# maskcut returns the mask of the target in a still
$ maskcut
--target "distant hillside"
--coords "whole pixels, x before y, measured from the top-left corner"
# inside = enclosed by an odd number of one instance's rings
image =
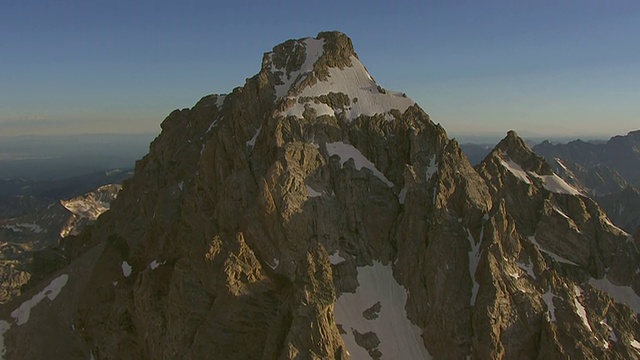
[[[577,140],[564,144],[553,144],[549,141],[545,141],[533,147],[534,151],[553,163],[559,158],[564,166],[574,173],[576,180],[586,187],[594,190],[594,195],[604,195],[622,190],[628,185],[620,179],[635,186],[640,186],[640,130],[629,132],[626,136],[615,136],[605,143],[598,144]]]

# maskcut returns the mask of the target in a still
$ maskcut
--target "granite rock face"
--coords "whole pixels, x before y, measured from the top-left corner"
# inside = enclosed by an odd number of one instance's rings
[[[260,72],[230,94],[205,96],[193,108],[173,111],[162,123],[162,130],[110,209],[90,228],[62,242],[71,265],[51,274],[40,287],[5,305],[0,312],[5,358],[47,358],[146,359],[329,359],[600,358],[633,358],[639,356],[640,325],[638,321],[639,257],[634,238],[614,226],[594,202],[564,182],[512,132],[474,170],[456,142],[409,97],[378,86],[359,60],[347,36],[331,31],[314,38],[287,41],[264,55]],[[60,296],[30,308],[32,320],[19,324],[14,311],[63,274],[68,276]],[[24,345],[62,327],[60,351]]]

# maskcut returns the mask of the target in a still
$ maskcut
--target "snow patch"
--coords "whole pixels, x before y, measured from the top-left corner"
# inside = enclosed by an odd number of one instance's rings
[[[566,166],[561,160],[560,158],[556,157],[554,159],[559,166],[566,172],[570,172]]]
[[[323,53],[324,39],[307,38],[303,40],[306,53],[305,61],[301,66],[299,70],[287,74],[286,69],[274,67],[273,61],[270,69],[273,74],[277,76],[280,74],[279,78],[283,84],[275,86],[276,97],[281,98],[287,95],[289,90],[294,84],[297,79],[303,80],[309,72],[313,71],[313,66]],[[296,46],[300,46],[298,43]],[[273,54],[271,54],[273,60]]]
[[[341,160],[341,165],[342,165],[351,158],[353,159],[357,170],[360,170],[364,167],[372,171],[374,175],[384,182],[388,186],[393,188],[394,184],[386,178],[384,174],[376,168],[374,164],[365,157],[358,149],[351,145],[340,142],[336,142],[334,143],[326,143],[326,148],[329,156],[338,155]]]
[[[479,288],[479,283],[475,280],[475,275],[480,258],[480,248],[482,237],[480,237],[480,241],[476,244],[474,239],[469,230],[467,228],[468,239],[472,248],[468,254],[469,258],[469,269],[470,275],[472,282],[472,294],[470,304],[472,307],[475,303],[476,299]],[[484,223],[483,226],[482,233],[484,229]]]
[[[605,318],[600,321],[600,324],[604,326],[609,330],[609,334],[608,336],[610,341],[617,342],[618,342],[618,339],[615,333],[613,328],[607,323],[606,318]],[[607,344],[608,346],[608,343],[609,342],[605,341]]]
[[[218,122],[218,118],[214,119],[205,133],[208,133],[216,127]],[[204,147],[203,148],[204,150]]]
[[[546,250],[539,244],[535,238],[535,236],[530,236],[529,235],[528,240],[532,243],[542,252],[548,255],[557,262],[561,263],[570,264],[568,265],[578,266],[577,264],[558,255],[550,251]]]
[[[221,108],[227,95],[225,94],[219,94],[216,99],[216,106],[219,110]]]
[[[316,103],[311,101],[304,103],[296,103],[281,114],[285,116],[293,116],[298,118],[302,118],[305,110],[308,108],[313,109],[315,112],[317,117],[325,115],[334,116],[336,115],[336,111],[326,104],[322,103]]]
[[[404,204],[406,199],[407,190],[406,187],[403,187],[399,193],[398,196],[399,202],[400,204]]]
[[[556,321],[555,311],[555,307],[553,303],[553,299],[556,295],[552,293],[550,289],[548,289],[550,290],[546,293],[542,295],[542,299],[545,303],[548,309],[548,314],[551,321]]]
[[[250,140],[246,142],[246,146],[254,147],[255,145],[255,143],[261,131],[262,126],[260,126],[256,131],[254,135]]]
[[[157,260],[153,260],[150,264],[149,266],[151,270],[154,270],[160,266],[165,264],[166,262],[167,261],[158,262]]]
[[[317,197],[322,196],[322,193],[319,192],[315,190],[308,185],[306,185],[307,195],[309,197]]]
[[[500,158],[500,162],[502,165],[504,167],[516,177],[521,180],[528,184],[532,184],[532,183],[526,171],[522,169],[522,167],[518,164],[509,159],[506,159]]]
[[[521,269],[525,271],[528,275],[534,279],[536,279],[535,273],[533,268],[533,264],[530,260],[528,264],[517,262],[516,263]]]
[[[387,119],[393,119],[393,116],[390,117],[386,116],[391,110],[396,109],[402,114],[411,106],[415,104],[415,102],[402,93],[388,90],[383,90],[377,85],[361,62],[355,56],[351,56],[352,67],[336,68],[329,68],[329,78],[325,81],[319,81],[312,86],[304,89],[300,95],[306,97],[314,97],[328,94],[330,92],[346,94],[351,101],[351,105],[345,109],[345,115],[349,120],[353,120],[362,115],[371,116],[378,114],[384,114]],[[353,100],[357,98],[357,102]]]
[[[377,348],[382,354],[383,359],[427,359],[431,358],[424,345],[420,328],[409,321],[405,310],[405,306],[408,295],[407,290],[396,282],[391,265],[383,265],[377,261],[371,266],[357,267],[357,278],[359,285],[354,293],[344,293],[337,299],[334,310],[336,322],[342,326],[347,334],[341,334],[352,359],[370,359],[369,353],[355,342],[354,330],[362,334],[369,332],[374,332],[380,341]],[[362,313],[378,302],[381,306],[377,319],[367,320]]]
[[[631,287],[627,286],[621,286],[612,284],[609,280],[605,278],[601,279],[595,279],[593,278],[589,280],[589,284],[598,289],[609,294],[610,297],[617,302],[627,305],[630,308],[636,313],[640,313],[640,298],[634,291]]]
[[[574,297],[574,304],[576,307],[577,314],[579,315],[583,323],[589,330],[589,331],[593,332],[593,331],[588,321],[586,311],[584,307],[580,302],[578,298],[578,296],[582,296],[583,290],[578,286],[574,285],[574,290],[576,294]]]
[[[436,162],[436,158],[435,155],[432,155],[430,159],[430,163],[426,170],[426,181],[428,182],[431,178],[437,171],[438,170],[438,166]]]
[[[132,271],[132,267],[128,262],[124,261],[123,261],[121,265],[121,268],[124,276],[127,277],[131,275]]]
[[[273,258],[273,264],[271,264],[267,262],[267,264],[271,269],[275,270],[279,265],[279,260],[277,258]]]
[[[14,319],[17,325],[24,325],[29,319],[30,313],[32,309],[46,297],[52,302],[57,297],[68,280],[68,274],[63,274],[52,280],[48,286],[28,300],[23,303],[11,313],[12,318]]]
[[[564,194],[575,195],[582,195],[579,191],[567,183],[561,178],[555,174],[551,175],[545,175],[531,174],[534,176],[542,180],[544,185],[544,188],[551,192]]]
[[[343,257],[339,255],[339,250],[336,250],[335,253],[329,255],[329,259],[331,264],[333,265],[337,265],[347,260],[343,258]]]

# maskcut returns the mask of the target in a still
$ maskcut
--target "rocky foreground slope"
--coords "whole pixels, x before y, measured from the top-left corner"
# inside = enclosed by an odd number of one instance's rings
[[[612,225],[596,203],[562,180],[512,131],[474,170],[455,141],[406,95],[381,88],[360,62],[349,39],[342,33],[328,32],[313,38],[286,41],[264,55],[260,72],[230,94],[205,96],[193,108],[173,111],[162,123],[163,129],[108,212],[82,234],[64,239],[63,247],[70,264],[56,271],[38,288],[3,306],[0,313],[1,346],[5,358],[124,359],[292,359],[637,358],[640,354],[640,297],[639,255],[635,238]]]

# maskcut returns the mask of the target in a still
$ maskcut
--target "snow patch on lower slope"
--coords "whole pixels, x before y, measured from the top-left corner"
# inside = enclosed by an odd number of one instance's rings
[[[46,296],[52,302],[60,293],[68,280],[68,274],[62,274],[51,281],[48,286],[28,300],[24,302],[10,314],[16,325],[20,326],[28,322],[30,316],[31,310],[41,302]],[[4,334],[11,329],[11,323],[5,320],[0,320],[0,360],[3,360],[6,353],[6,349],[4,341]]]
[[[343,293],[337,300],[335,306],[335,322],[343,327],[347,334],[341,334],[352,359],[370,359],[371,357],[366,350],[358,345],[355,340],[354,331],[363,334],[370,332],[374,332],[381,343],[376,347],[382,355],[381,359],[430,359],[431,357],[424,345],[420,328],[412,323],[407,317],[405,306],[408,295],[407,290],[395,281],[391,265],[384,265],[376,261],[372,266],[357,267],[358,274],[357,278],[359,285],[355,293]],[[364,317],[363,312],[379,302],[381,306],[377,317],[370,320]]]
[[[64,274],[52,280],[48,286],[28,300],[21,304],[21,306],[14,310],[11,314],[17,325],[24,325],[29,319],[31,309],[39,303],[46,297],[52,302],[57,297],[68,280],[68,274]]]

